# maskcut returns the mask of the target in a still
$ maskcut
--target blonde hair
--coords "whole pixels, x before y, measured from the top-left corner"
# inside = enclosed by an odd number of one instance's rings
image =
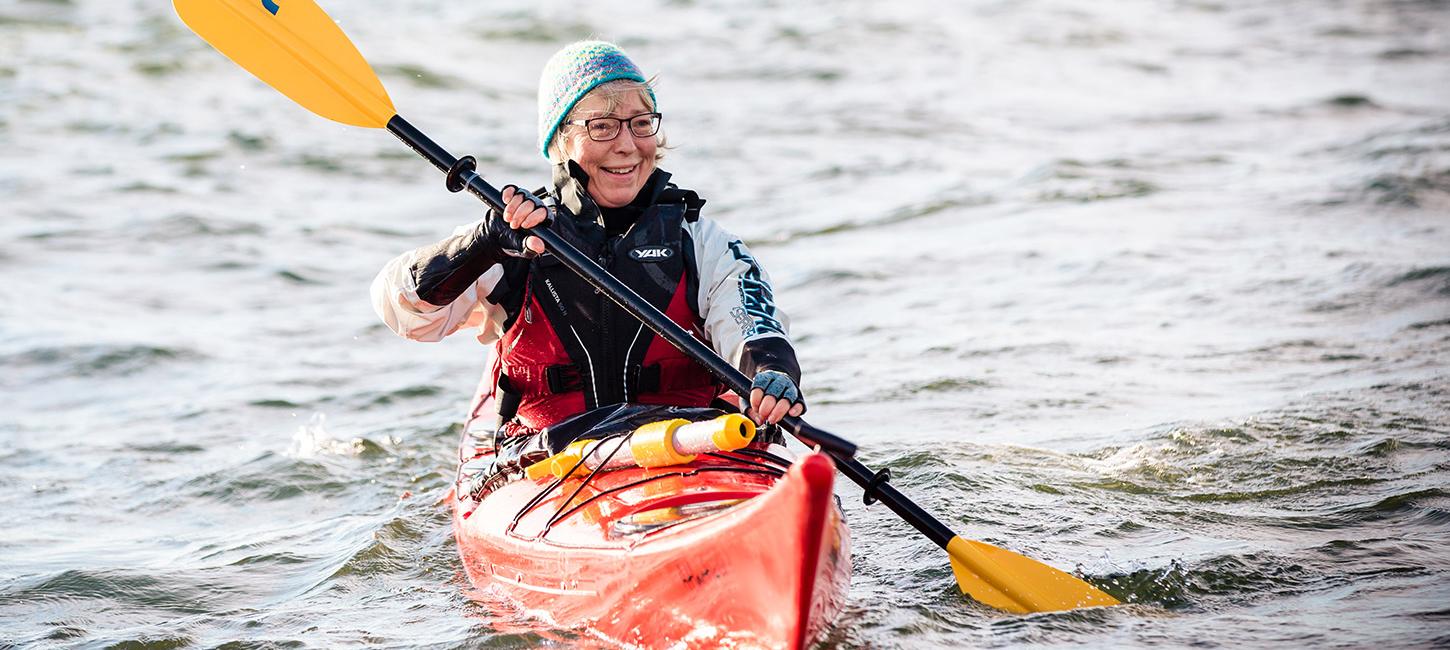
[[[579,128],[569,122],[580,119],[582,112],[580,107],[587,99],[597,96],[605,100],[604,113],[611,113],[623,103],[623,98],[633,92],[651,112],[656,111],[656,105],[650,90],[655,84],[655,77],[651,77],[648,81],[643,83],[628,79],[618,79],[604,83],[592,89],[574,105],[561,122],[548,148],[548,158],[555,165],[562,165],[570,159],[565,150],[568,139],[565,134],[566,129]],[[655,157],[656,162],[663,159],[668,145],[662,129],[655,137],[657,145]]]

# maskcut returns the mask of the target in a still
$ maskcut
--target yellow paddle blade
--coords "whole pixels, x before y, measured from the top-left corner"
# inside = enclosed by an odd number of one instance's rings
[[[216,49],[266,83],[308,109],[326,118],[352,125],[374,128],[383,128],[396,112],[380,80],[352,43],[331,18],[311,0],[174,0],[174,7],[185,24]]]
[[[946,547],[960,588],[964,594],[986,605],[1016,613],[1059,611],[1088,607],[1117,605],[1119,601],[1089,584],[1067,573],[1008,550],[958,536],[953,538]]]

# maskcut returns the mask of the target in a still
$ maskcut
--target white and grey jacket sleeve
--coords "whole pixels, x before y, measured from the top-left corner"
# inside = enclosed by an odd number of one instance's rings
[[[488,343],[501,338],[505,314],[503,308],[485,300],[505,273],[496,246],[488,245],[488,218],[457,229],[451,238],[406,252],[387,263],[373,281],[371,293],[374,309],[390,329],[401,336],[418,341],[435,342],[463,328],[479,328],[478,340]]]
[[[776,304],[769,276],[742,241],[708,218],[701,218],[684,226],[693,243],[698,274],[698,309],[711,344],[718,353],[749,377],[762,370],[776,370],[787,373],[799,386],[801,380],[799,365],[788,337],[790,319]]]

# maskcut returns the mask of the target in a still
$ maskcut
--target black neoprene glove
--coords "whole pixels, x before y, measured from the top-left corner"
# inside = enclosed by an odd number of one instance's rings
[[[499,212],[490,210],[488,216],[468,231],[417,250],[412,271],[419,297],[430,304],[439,306],[449,304],[459,296],[489,268],[509,257],[530,258],[537,254],[523,246],[526,233],[510,228]],[[539,201],[529,195],[530,200]]]

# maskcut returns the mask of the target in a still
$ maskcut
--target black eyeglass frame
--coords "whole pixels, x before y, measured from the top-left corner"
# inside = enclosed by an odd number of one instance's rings
[[[651,130],[647,133],[638,133],[631,125],[630,132],[635,137],[649,137],[658,134],[662,121],[662,113],[656,112],[645,112],[624,118],[608,117],[598,117],[585,120],[567,120],[563,124],[583,126],[590,139],[597,142],[607,142],[615,140],[624,129],[625,124],[643,116],[651,116]],[[590,127],[593,123],[607,121],[614,122],[613,133],[608,137],[596,137]]]

